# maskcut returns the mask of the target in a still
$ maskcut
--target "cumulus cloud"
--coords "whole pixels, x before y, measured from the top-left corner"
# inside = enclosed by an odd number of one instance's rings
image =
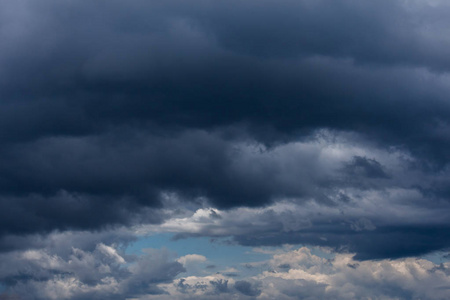
[[[269,261],[269,265],[274,269],[266,271],[257,278],[267,287],[275,285],[276,289],[268,289],[266,297],[275,297],[280,299],[302,297],[329,299],[364,299],[368,297],[374,299],[444,299],[448,297],[449,277],[449,267],[448,263],[437,265],[426,260],[413,258],[394,260],[386,260],[358,262],[353,259],[353,255],[347,254],[338,254],[332,259],[321,258],[312,254],[306,247],[292,252],[276,255]],[[291,267],[287,270],[278,267],[287,264]]]
[[[176,260],[179,262],[183,265],[195,263],[202,263],[207,261],[206,257],[202,255],[194,254],[190,254],[183,256]]]
[[[154,296],[144,296],[139,299],[206,299],[350,299],[445,299],[449,296],[450,278],[450,266],[447,262],[438,265],[424,259],[411,258],[392,260],[368,260],[363,262],[355,261],[352,254],[342,254],[329,252],[331,259],[312,254],[311,249],[303,247],[296,250],[280,251],[267,261],[259,262],[266,270],[254,276],[237,281],[232,278],[218,274],[199,277],[192,276],[178,279],[173,283],[159,285],[169,294]]]
[[[144,294],[160,294],[165,292],[156,286],[161,283],[171,282],[178,274],[185,271],[182,265],[171,258],[168,252],[163,250],[146,249],[144,255],[138,256],[127,255],[112,246],[99,243],[93,250],[74,248],[68,249],[67,253],[62,253],[58,247],[48,245],[45,249],[17,251],[1,254],[0,261],[1,267],[0,280],[7,288],[7,294],[16,295],[21,299],[112,299],[120,299],[137,296]]]

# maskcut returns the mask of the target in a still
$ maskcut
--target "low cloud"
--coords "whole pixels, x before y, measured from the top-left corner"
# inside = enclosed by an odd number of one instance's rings
[[[191,254],[180,257],[176,260],[183,265],[185,265],[195,263],[203,263],[207,261],[207,258],[204,256],[196,254]]]
[[[100,243],[91,251],[73,247],[65,254],[57,254],[58,249],[54,249],[50,246],[42,250],[36,250],[16,251],[1,255],[0,259],[1,263],[0,282],[5,286],[8,294],[16,295],[21,299],[30,299],[34,300],[43,299],[122,299],[126,297],[133,297],[145,294],[160,294],[165,292],[156,286],[161,283],[171,282],[176,276],[185,270],[181,264],[171,259],[169,253],[164,250],[147,250],[144,255],[138,257],[123,254],[113,247]]]
[[[392,260],[368,260],[363,262],[355,261],[352,254],[342,254],[330,252],[323,248],[332,258],[326,258],[312,254],[311,249],[303,247],[296,250],[280,251],[269,260],[259,263],[260,267],[267,269],[256,275],[236,282],[232,277],[225,277],[219,274],[201,277],[187,277],[175,280],[173,284],[163,284],[159,286],[169,294],[158,296],[145,296],[139,299],[204,299],[226,299],[231,297],[235,299],[281,299],[286,300],[303,298],[310,299],[364,299],[368,297],[376,299],[445,299],[448,295],[450,284],[450,263],[443,263],[438,265],[424,259],[413,258]],[[228,288],[220,290],[214,289],[219,283]]]

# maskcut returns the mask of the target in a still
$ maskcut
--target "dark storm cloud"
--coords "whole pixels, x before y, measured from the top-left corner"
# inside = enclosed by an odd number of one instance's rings
[[[426,3],[415,1],[236,1],[198,1],[186,3],[179,1],[103,1],[84,3],[74,1],[4,2],[0,4],[0,183],[0,234],[5,236],[72,229],[99,229],[111,224],[160,223],[169,216],[157,215],[163,193],[172,192],[189,201],[206,200],[218,207],[263,206],[279,198],[312,199],[329,206],[339,205],[331,195],[339,193],[341,200],[349,197],[339,189],[359,186],[365,189],[408,188],[412,186],[431,195],[430,200],[421,198],[422,206],[431,210],[438,201],[449,202],[445,187],[449,156],[450,107],[447,98],[450,91],[447,73],[450,67],[448,34],[450,7],[442,2]],[[350,138],[348,142],[354,145],[359,143],[393,151],[399,149],[415,159],[407,162],[412,174],[402,179],[389,171],[389,166],[369,154],[353,153],[352,157],[331,165],[306,150],[281,152],[279,161],[271,158],[273,147],[309,138],[318,139],[315,133],[324,128],[331,132],[357,132],[360,138]],[[391,244],[396,249],[379,256],[399,256],[447,247],[449,239],[443,227],[423,226],[423,230],[390,228],[379,236],[380,242],[392,237],[410,247]],[[344,233],[335,242],[328,236],[330,245],[359,245],[365,237]],[[298,240],[321,245],[316,236],[301,235]],[[370,223],[352,223],[353,229],[370,228]],[[251,151],[243,146],[246,142],[258,146]],[[373,257],[386,250],[378,249],[367,255]],[[286,242],[282,234],[273,244]]]
[[[42,230],[47,231],[54,229],[89,229],[98,228],[108,224],[148,222],[161,222],[166,217],[161,211],[148,209],[144,207],[160,207],[161,193],[168,191],[177,193],[192,201],[197,197],[209,197],[219,207],[228,207],[242,203],[253,206],[268,202],[272,194],[285,193],[276,189],[284,182],[275,182],[260,189],[259,184],[273,177],[270,172],[257,174],[235,165],[241,154],[233,149],[233,144],[205,132],[194,132],[171,138],[157,137],[144,135],[136,137],[52,138],[25,145],[16,145],[3,151],[2,177],[0,188],[3,195],[0,201],[1,213],[1,233],[31,233]],[[250,162],[255,168],[269,170],[278,166],[260,166]],[[285,187],[295,193],[302,193],[302,187]]]
[[[338,218],[320,222],[315,222],[304,228],[288,231],[283,227],[279,218],[286,215],[271,218],[266,213],[264,217],[269,225],[264,228],[256,228],[235,232],[230,231],[228,235],[233,236],[233,242],[241,245],[254,247],[263,246],[279,246],[285,244],[300,244],[329,247],[337,251],[356,253],[355,260],[395,258],[424,255],[428,253],[450,248],[449,224],[425,225],[415,224],[396,226],[384,226],[376,227],[372,224],[357,220],[349,226],[345,223],[345,218]],[[179,237],[200,236],[204,235],[209,236],[214,235],[207,232],[199,234],[191,234]],[[254,221],[258,219],[248,219]]]
[[[349,149],[341,149],[342,153],[346,153],[350,158],[336,168],[339,173],[329,173],[322,170],[324,177],[317,178],[314,182],[320,182],[322,178],[338,178],[327,182],[320,189],[322,194],[308,194],[306,199],[294,199],[274,202],[264,207],[246,208],[238,208],[230,210],[216,210],[214,215],[221,216],[213,218],[207,209],[198,210],[188,218],[166,220],[158,229],[177,233],[177,239],[195,236],[230,237],[238,244],[248,246],[276,246],[284,244],[294,244],[317,245],[330,247],[338,251],[356,253],[356,259],[375,259],[422,255],[431,252],[450,248],[450,243],[448,214],[450,210],[449,198],[424,192],[419,186],[427,186],[427,180],[432,185],[449,175],[443,173],[435,177],[428,173],[421,173],[405,167],[402,156],[397,162],[386,157],[373,159],[369,165],[384,166],[389,161],[390,178],[381,178],[370,176],[348,174],[347,166],[352,166],[362,158],[356,159]],[[324,151],[317,154],[333,169],[333,162]],[[294,159],[283,164],[298,165]],[[333,146],[330,152],[338,156],[334,151],[341,146]],[[290,176],[303,181],[298,173]],[[272,156],[279,156],[281,152],[273,151]],[[299,155],[310,161],[303,152]],[[366,166],[367,160],[357,166]],[[292,159],[294,154],[287,151]],[[307,200],[311,196],[315,201]],[[280,173],[287,174],[285,169]],[[312,167],[308,171],[318,169]],[[353,176],[357,179],[348,179]]]
[[[450,241],[449,227],[440,226],[421,226],[386,227],[374,229],[371,231],[361,231],[349,230],[343,226],[335,223],[331,225],[317,224],[311,230],[307,229],[297,232],[268,231],[260,234],[235,236],[235,239],[239,244],[249,246],[276,246],[284,244],[300,244],[317,245],[331,247],[335,250],[356,253],[355,259],[360,260],[372,259],[395,258],[411,256],[418,256],[450,247]]]
[[[394,1],[367,2],[347,1],[310,3],[305,1],[229,3],[221,1],[184,4],[176,1],[160,3],[138,1],[128,4],[116,2],[88,4],[47,2],[42,6],[27,2],[5,5],[5,14],[16,14],[16,18],[7,18],[1,34],[7,39],[2,53],[2,93],[7,100],[2,106],[3,138],[10,140],[65,134],[76,135],[103,130],[111,124],[152,124],[202,127],[221,126],[239,122],[248,122],[256,126],[272,127],[283,133],[318,127],[359,130],[386,135],[398,143],[423,143],[427,136],[423,128],[449,116],[449,108],[444,101],[448,89],[425,70],[447,65],[445,34],[432,29],[446,26],[445,12],[449,8]],[[445,153],[432,148],[447,158]]]

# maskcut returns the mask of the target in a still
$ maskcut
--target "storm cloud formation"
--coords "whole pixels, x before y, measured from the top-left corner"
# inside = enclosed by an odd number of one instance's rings
[[[231,237],[233,242],[250,246],[292,244],[318,245],[356,254],[355,259],[397,258],[449,250],[450,171],[450,75],[450,3],[438,0],[420,1],[292,0],[274,1],[101,1],[89,2],[47,0],[36,2],[26,0],[0,3],[0,245],[1,254],[46,249],[46,235],[73,231],[100,232],[132,226],[141,232],[173,232],[179,239],[194,236]],[[257,297],[262,290],[253,282],[241,280],[229,286],[245,295]],[[114,242],[127,244],[133,238],[126,236]],[[0,280],[10,286],[13,281],[7,276]],[[109,248],[113,242],[109,238],[102,243]]]

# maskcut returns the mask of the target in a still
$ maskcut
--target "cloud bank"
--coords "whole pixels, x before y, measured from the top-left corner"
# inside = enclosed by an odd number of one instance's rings
[[[89,3],[50,0],[34,1],[0,2],[0,227],[0,264],[27,265],[2,275],[1,283],[13,295],[23,287],[25,299],[49,298],[45,285],[54,280],[53,290],[59,298],[100,297],[108,288],[112,296],[140,297],[146,293],[162,293],[161,284],[180,283],[179,289],[193,290],[194,280],[177,278],[188,261],[199,257],[168,259],[162,253],[141,257],[144,271],[128,265],[129,260],[114,249],[124,248],[139,236],[159,232],[173,232],[178,239],[195,237],[229,238],[231,243],[252,247],[291,244],[328,247],[353,263],[378,259],[387,264],[367,267],[382,273],[403,263],[431,276],[434,267],[411,257],[450,249],[449,194],[450,113],[449,96],[450,5],[444,1],[389,0],[375,1],[338,0],[228,1],[100,1]],[[293,286],[302,286],[303,279],[267,275],[258,279],[205,278],[205,296],[231,291],[240,297],[270,297],[267,280],[283,282],[276,288],[278,297],[291,296],[281,285],[291,279]],[[315,280],[308,297],[352,298],[344,290],[335,291],[337,274],[351,274],[335,265],[326,274],[311,272],[326,281]],[[398,290],[408,290],[410,298],[430,298],[430,294],[416,287],[414,279],[409,287],[399,283],[391,291],[386,282],[386,294],[373,294],[373,298],[407,297]],[[112,275],[85,278],[83,273],[102,274],[100,270],[72,269],[69,260],[105,261],[88,267],[109,268]],[[150,282],[138,281],[159,254],[162,270],[172,270],[162,277],[147,274]],[[443,276],[442,288],[434,294],[437,300],[449,293]],[[74,288],[69,294],[57,294],[57,285]],[[349,286],[356,298],[362,295],[356,284]],[[68,235],[76,240],[60,242]]]

